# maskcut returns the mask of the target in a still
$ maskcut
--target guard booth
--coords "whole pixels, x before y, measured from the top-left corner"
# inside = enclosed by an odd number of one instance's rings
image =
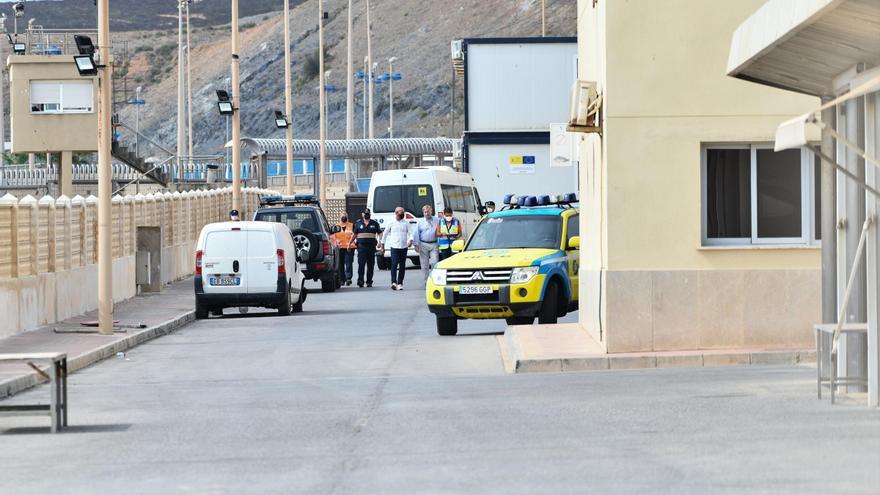
[[[880,261],[880,117],[880,2],[857,0],[769,0],[740,25],[733,37],[728,62],[728,75],[757,83],[820,97],[823,104],[811,112],[780,124],[775,143],[776,150],[806,148],[821,160],[822,301],[825,332],[817,332],[817,340],[831,340],[819,348],[828,351],[828,356],[816,356],[819,361],[833,357],[831,374],[852,379],[849,383],[867,383],[849,387],[849,391],[867,391],[867,404],[880,407],[880,330],[878,324]],[[810,129],[821,129],[821,142],[813,142],[808,139]]]

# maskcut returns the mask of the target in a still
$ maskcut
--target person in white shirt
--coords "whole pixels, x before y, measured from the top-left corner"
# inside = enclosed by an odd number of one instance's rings
[[[404,280],[408,248],[412,246],[413,242],[413,235],[411,226],[408,220],[404,219],[404,209],[398,206],[395,210],[395,219],[391,221],[384,231],[380,245],[380,250],[383,255],[386,247],[391,250],[391,286],[392,290],[403,290],[403,282]]]
[[[429,205],[424,205],[422,209],[423,213],[423,217],[417,223],[413,237],[413,245],[420,258],[420,267],[426,281],[430,271],[438,261],[439,257],[439,251],[436,232],[438,221],[437,217],[433,217],[433,208]]]

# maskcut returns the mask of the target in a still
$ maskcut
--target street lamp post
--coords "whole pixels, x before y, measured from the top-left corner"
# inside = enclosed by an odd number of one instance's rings
[[[546,37],[546,29],[545,12],[545,8],[546,0],[541,0],[541,13],[542,33],[542,37]]]
[[[240,81],[239,38],[239,31],[238,0],[231,0],[232,4],[231,15],[231,84],[233,108],[232,121],[232,173],[233,203],[232,208],[241,212],[241,181],[240,116]]]
[[[291,70],[290,35],[290,23],[289,0],[284,0],[284,42],[285,46],[284,51],[285,68],[284,72],[285,82],[285,115],[288,121],[292,120],[292,93]],[[294,195],[293,154],[293,131],[292,126],[289,122],[285,129],[286,137],[286,188],[287,194]]]
[[[375,66],[372,62],[371,39],[372,30],[370,10],[370,0],[366,0],[366,12],[367,34],[367,66],[369,70],[367,77],[370,82],[373,80],[373,75],[375,70]],[[369,138],[374,139],[373,112],[373,91],[372,84],[367,83],[369,106],[368,112]]]
[[[397,60],[395,56],[388,59],[389,67],[389,73],[387,79],[389,82],[389,126],[388,130],[390,139],[394,137],[393,128],[394,124],[393,120],[394,114],[394,103],[393,82],[402,78],[401,74],[393,72],[393,63]]]
[[[186,81],[187,103],[187,123],[188,153],[188,161],[191,165],[194,154],[193,147],[193,121],[192,110],[191,59],[190,13],[190,4],[199,0],[187,0],[186,7]]]
[[[111,116],[112,70],[109,46],[109,0],[99,0],[97,12],[99,33],[98,38],[100,62],[105,65],[99,71],[98,86],[99,103],[98,108],[98,234],[98,311],[99,333],[107,335],[113,335],[112,253],[111,232],[112,219],[111,214],[112,177],[111,164]]]
[[[353,80],[352,37],[353,21],[352,4],[352,0],[349,0],[347,14],[347,54],[346,99],[346,139],[349,140],[353,138],[353,99],[354,95]],[[345,166],[346,173],[350,173],[351,160],[346,159]]]
[[[225,119],[225,139],[224,143],[225,153],[225,161],[224,166],[221,171],[221,182],[225,182],[225,174],[226,166],[229,165],[231,166],[230,151],[230,147],[225,145],[230,142],[230,116],[228,115],[224,115]],[[230,90],[230,78],[225,78],[225,89],[228,94]]]
[[[319,94],[319,163],[320,169],[318,174],[320,186],[319,191],[319,200],[321,205],[326,205],[325,169],[326,147],[325,107],[324,103],[325,99],[325,91],[324,48],[324,40],[323,36],[324,22],[323,0],[318,0],[319,18],[319,73],[320,77]]]
[[[183,163],[182,158],[184,154],[185,130],[185,100],[184,96],[185,78],[185,58],[186,60],[184,45],[184,15],[186,4],[186,0],[178,0],[178,75],[177,108],[177,145],[176,149],[177,181],[180,185],[183,181]]]

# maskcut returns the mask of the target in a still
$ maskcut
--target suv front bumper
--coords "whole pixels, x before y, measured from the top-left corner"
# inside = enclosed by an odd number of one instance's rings
[[[542,305],[544,275],[537,275],[530,282],[523,284],[490,284],[493,290],[491,294],[470,295],[460,293],[460,288],[469,285],[455,285],[437,286],[429,279],[426,288],[426,295],[429,311],[436,315],[443,317],[454,317],[472,319],[496,319],[514,317],[531,317],[537,315]]]

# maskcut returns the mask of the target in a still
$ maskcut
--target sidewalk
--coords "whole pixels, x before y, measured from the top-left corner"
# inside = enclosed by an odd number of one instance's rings
[[[147,328],[122,328],[112,335],[101,335],[97,333],[57,333],[75,331],[97,331],[97,328],[80,326],[80,321],[97,320],[97,310],[35,330],[25,332],[0,340],[0,353],[67,352],[69,372],[73,372],[149,340],[168,333],[194,320],[194,300],[191,277],[164,287],[162,293],[142,295],[116,305],[114,318],[121,325],[145,324]],[[0,368],[0,400],[43,382],[38,374],[24,363],[1,363]]]
[[[641,368],[704,367],[742,365],[796,364],[806,362],[815,362],[816,357],[814,349],[736,349],[618,353],[608,353],[583,329],[576,324],[509,326],[504,335],[497,338],[505,368],[509,373],[581,371]]]

